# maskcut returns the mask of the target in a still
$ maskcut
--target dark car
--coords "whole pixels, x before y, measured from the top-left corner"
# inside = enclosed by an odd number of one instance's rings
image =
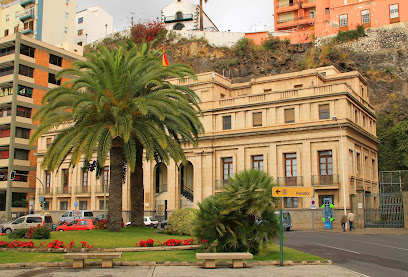
[[[168,222],[167,219],[163,221],[160,223],[160,228],[167,230],[168,229],[167,222]]]

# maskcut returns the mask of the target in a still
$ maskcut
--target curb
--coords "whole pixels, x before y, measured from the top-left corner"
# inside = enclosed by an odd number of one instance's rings
[[[114,266],[200,266],[200,267],[204,266],[204,262],[191,262],[183,261],[177,262],[173,261],[159,262],[148,262],[126,261],[120,261],[116,262],[112,262]],[[23,268],[50,267],[72,267],[73,262],[40,262],[38,263],[14,263],[0,264],[0,269],[19,269]],[[310,265],[332,265],[332,260],[327,260],[325,261],[284,261],[283,266]],[[270,266],[272,265],[279,266],[280,262],[278,261],[244,261],[244,267],[263,266]],[[102,262],[85,262],[84,265],[91,267],[101,267]],[[216,262],[216,266],[232,266],[232,262],[219,261],[221,262]]]

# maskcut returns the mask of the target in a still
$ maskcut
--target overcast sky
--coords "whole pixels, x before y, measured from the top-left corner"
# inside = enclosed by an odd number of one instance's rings
[[[244,32],[259,31],[264,30],[264,24],[269,29],[273,27],[273,0],[209,0],[203,6],[204,10],[220,31]],[[130,25],[132,13],[136,21],[148,19],[153,20],[160,16],[161,9],[176,0],[77,0],[77,10],[81,10],[94,6],[100,6],[114,17],[114,27],[118,30],[122,30]],[[198,4],[200,0],[189,0],[193,3]]]

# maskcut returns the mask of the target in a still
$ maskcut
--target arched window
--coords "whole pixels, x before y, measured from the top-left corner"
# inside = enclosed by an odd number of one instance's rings
[[[176,13],[176,20],[182,20],[183,18],[183,13],[179,11],[179,12]]]
[[[180,23],[178,23],[174,25],[173,30],[181,30],[185,27],[184,24]]]

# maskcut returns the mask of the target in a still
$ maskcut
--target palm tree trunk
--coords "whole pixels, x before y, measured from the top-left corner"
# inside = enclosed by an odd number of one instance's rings
[[[107,227],[109,231],[114,231],[118,232],[121,231],[122,221],[122,189],[123,167],[124,152],[123,151],[123,143],[121,138],[115,138],[112,143],[110,151],[110,159],[109,198],[108,221]]]
[[[134,172],[131,173],[130,178],[130,184],[131,218],[132,226],[144,226],[143,215],[144,217],[144,196],[143,173],[143,148],[139,143],[137,147],[136,160],[136,164]]]
[[[203,31],[203,0],[200,0],[200,31]]]

